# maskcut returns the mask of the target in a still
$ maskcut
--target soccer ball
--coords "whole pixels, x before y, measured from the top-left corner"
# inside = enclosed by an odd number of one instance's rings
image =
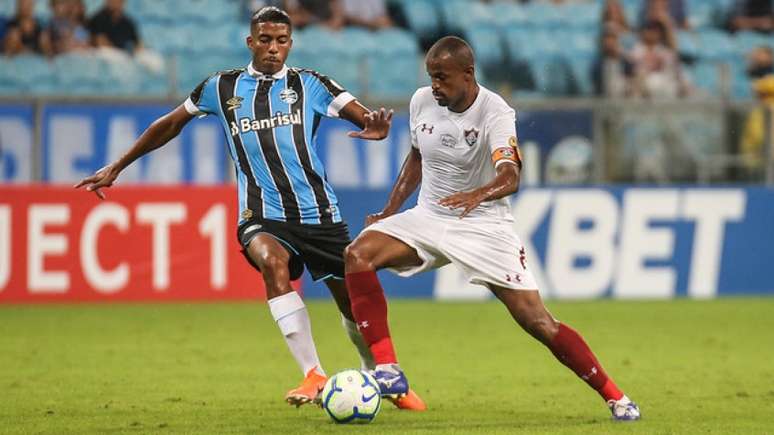
[[[380,410],[381,402],[380,390],[374,378],[365,371],[351,369],[337,373],[329,378],[322,392],[322,407],[336,423],[369,423],[374,419]]]

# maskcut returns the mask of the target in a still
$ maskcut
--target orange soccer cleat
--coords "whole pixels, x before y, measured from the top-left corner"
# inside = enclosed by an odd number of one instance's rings
[[[413,390],[409,389],[408,393],[400,396],[387,396],[386,398],[392,402],[396,407],[403,410],[420,411],[424,411],[428,408],[424,402]]]
[[[314,366],[306,375],[300,386],[288,392],[285,399],[289,404],[299,407],[304,404],[317,400],[320,393],[324,387],[327,380],[327,377],[319,373],[318,368]]]

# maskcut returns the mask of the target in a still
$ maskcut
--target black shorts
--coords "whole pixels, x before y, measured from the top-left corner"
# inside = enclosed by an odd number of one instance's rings
[[[331,224],[301,224],[270,220],[249,219],[238,226],[237,235],[242,248],[242,252],[250,264],[259,271],[261,270],[250,257],[247,252],[247,247],[254,237],[261,233],[266,233],[277,239],[290,255],[289,265],[290,279],[295,280],[301,277],[305,266],[315,282],[329,278],[344,279],[344,250],[351,241],[346,223],[342,222]]]

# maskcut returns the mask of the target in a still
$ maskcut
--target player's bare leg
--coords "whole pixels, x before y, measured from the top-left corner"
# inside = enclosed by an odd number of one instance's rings
[[[554,318],[545,307],[537,290],[514,290],[491,285],[490,289],[506,307],[516,322],[528,333],[549,348],[556,358],[601,395],[611,409],[616,420],[637,420],[640,415],[638,406],[630,401],[607,374],[589,347],[579,333]]]
[[[394,267],[423,264],[414,249],[399,240],[378,231],[365,231],[345,250],[346,274],[346,282],[352,306],[352,312],[359,330],[369,345],[376,363],[375,377],[379,383],[383,394],[401,409],[425,410],[426,406],[416,393],[409,389],[407,380],[400,369],[389,331],[387,316],[387,302],[375,271],[385,267]]]
[[[268,303],[271,313],[284,337],[289,349],[305,376],[300,386],[288,392],[286,396],[288,403],[298,406],[315,400],[324,386],[326,378],[321,366],[311,332],[311,323],[304,302],[291,286],[288,264],[290,257],[286,249],[274,238],[267,234],[261,233],[252,240],[247,248],[247,253],[261,270],[266,288]]]

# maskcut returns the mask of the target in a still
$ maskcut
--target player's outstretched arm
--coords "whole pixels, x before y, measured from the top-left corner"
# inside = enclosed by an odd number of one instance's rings
[[[520,166],[514,161],[509,161],[497,166],[495,178],[489,183],[477,189],[466,192],[460,192],[449,196],[439,201],[440,205],[454,209],[463,209],[460,220],[481,204],[482,202],[496,200],[512,194],[518,191],[520,175]]]
[[[387,203],[381,212],[367,216],[366,221],[366,227],[379,220],[397,213],[402,205],[415,190],[421,182],[422,170],[421,154],[417,148],[412,147],[404,162],[398,177],[389,196]]]
[[[341,109],[340,117],[349,121],[362,129],[360,132],[348,132],[349,137],[371,140],[382,140],[388,136],[391,125],[393,110],[387,111],[384,107],[377,111],[371,111],[357,100],[353,100]]]
[[[104,187],[111,187],[121,171],[137,159],[150,152],[164,145],[179,134],[182,129],[193,117],[186,110],[183,104],[172,111],[154,121],[142,134],[128,151],[122,157],[100,169],[94,174],[81,180],[73,187],[78,188],[85,186],[87,191],[93,191],[100,199],[104,199],[105,195],[100,189]]]

